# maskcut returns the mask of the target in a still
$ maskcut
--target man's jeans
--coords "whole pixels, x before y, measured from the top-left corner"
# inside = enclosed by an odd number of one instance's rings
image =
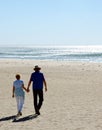
[[[43,99],[43,90],[35,90],[34,88],[33,93],[34,104],[35,112],[38,113],[42,105]]]

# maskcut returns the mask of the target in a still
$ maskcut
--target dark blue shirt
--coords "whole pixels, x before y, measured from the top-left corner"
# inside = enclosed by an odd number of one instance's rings
[[[33,73],[32,72],[30,80],[33,82],[33,89],[43,90],[41,89],[43,89],[43,85],[44,77],[43,73],[42,73],[38,71]]]

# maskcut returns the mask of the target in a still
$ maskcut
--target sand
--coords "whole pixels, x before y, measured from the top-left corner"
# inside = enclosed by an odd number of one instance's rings
[[[59,61],[47,61],[25,60],[21,60],[1,59],[0,62],[0,130],[56,130],[102,130],[102,63],[73,62]],[[30,92],[26,93],[25,102],[22,113],[24,114],[16,121],[13,120],[13,118],[17,112],[16,103],[16,102],[15,98],[12,98],[12,86],[13,82],[15,79],[15,74],[20,72],[21,76],[21,80],[22,78],[26,86],[27,86],[30,76],[30,75],[33,71],[33,67],[37,64],[42,67],[41,71],[44,73],[47,83],[48,87],[48,91],[44,93],[44,100],[43,105],[41,109],[41,115],[36,117],[33,116],[34,112],[33,104],[32,91],[32,87],[30,87]]]

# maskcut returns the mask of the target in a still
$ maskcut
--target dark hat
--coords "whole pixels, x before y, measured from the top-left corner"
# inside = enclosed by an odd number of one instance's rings
[[[34,68],[34,70],[40,70],[41,69],[37,64]]]

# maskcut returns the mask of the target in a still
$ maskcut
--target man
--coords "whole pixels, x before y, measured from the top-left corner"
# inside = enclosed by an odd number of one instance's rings
[[[47,91],[47,86],[46,81],[44,77],[43,73],[40,72],[41,69],[37,64],[34,68],[35,72],[32,73],[30,79],[28,83],[27,91],[29,92],[29,88],[32,81],[33,85],[32,87],[33,87],[32,91],[33,89],[33,97],[34,103],[35,113],[38,115],[40,115],[40,109],[42,105],[43,101],[43,83],[45,87],[45,91]]]

